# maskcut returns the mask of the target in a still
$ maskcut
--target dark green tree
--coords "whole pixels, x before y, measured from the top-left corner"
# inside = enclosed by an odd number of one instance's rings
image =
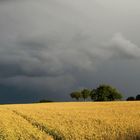
[[[75,98],[77,101],[82,97],[81,92],[77,91],[76,91],[74,92],[73,92],[70,94],[71,98]]]
[[[90,92],[92,92],[88,89],[83,89],[81,92],[82,97],[84,100],[84,101],[90,96]]]
[[[139,93],[136,97],[136,100],[140,100],[140,95]]]
[[[128,101],[134,101],[135,99],[135,97],[131,96],[126,99]]]
[[[115,88],[109,85],[100,85],[95,91],[94,89],[92,93],[91,91],[91,99],[97,101],[109,101],[120,100],[122,98],[122,94]]]
[[[94,90],[91,90],[90,94],[91,100],[96,101],[97,99],[96,89],[92,89]]]

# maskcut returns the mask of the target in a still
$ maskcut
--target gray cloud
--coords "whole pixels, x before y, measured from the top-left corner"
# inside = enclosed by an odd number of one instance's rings
[[[121,14],[118,18],[118,9],[120,5],[114,5],[114,9],[110,9],[110,1],[106,0],[106,3],[99,1],[93,1],[89,0],[88,2],[83,0],[79,2],[79,0],[72,2],[68,0],[57,0],[59,1],[52,0],[44,1],[30,0],[28,1],[16,1],[4,3],[0,7],[0,19],[1,17],[0,29],[0,85],[6,87],[12,87],[15,89],[22,89],[20,90],[28,89],[30,95],[31,94],[37,91],[40,96],[49,91],[50,94],[44,95],[46,97],[47,95],[56,94],[56,98],[64,96],[66,97],[67,93],[72,90],[78,88],[91,85],[100,73],[101,67],[110,66],[109,62],[113,62],[120,67],[122,66],[121,62],[126,61],[131,67],[132,63],[127,62],[131,60],[137,64],[140,57],[139,41],[131,31],[133,37],[128,36],[130,35],[129,26],[132,26],[131,18],[137,19],[137,12],[131,11],[130,7],[125,6],[126,10],[130,10],[132,16],[127,15],[126,11],[123,11],[124,6],[120,7]],[[113,67],[111,70],[107,70],[108,74],[112,71]],[[124,21],[124,17],[128,18]],[[113,84],[113,80],[109,82]],[[55,93],[59,90],[59,94]],[[129,27],[126,27],[126,22]],[[100,76],[99,82],[102,78]],[[104,79],[105,81],[109,79]],[[106,72],[101,71],[102,73]]]
[[[121,33],[118,33],[114,35],[114,36],[108,44],[107,44],[109,48],[113,53],[114,50],[113,56],[124,58],[131,59],[136,58],[140,58],[140,48],[129,40],[124,37]]]

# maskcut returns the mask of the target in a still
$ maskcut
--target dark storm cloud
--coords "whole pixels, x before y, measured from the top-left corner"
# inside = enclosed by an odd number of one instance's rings
[[[137,65],[140,58],[140,50],[139,46],[140,42],[134,39],[135,34],[131,35],[134,37],[127,36],[130,34],[129,28],[132,24],[131,17],[127,15],[126,11],[123,10],[124,6],[119,7],[122,15],[118,16],[118,7],[121,5],[114,6],[114,9],[110,9],[110,1],[106,0],[106,3],[99,1],[91,1],[77,0],[73,2],[68,0],[48,1],[43,0],[39,1],[35,0],[30,0],[28,1],[22,1],[7,3],[0,5],[0,17],[1,19],[0,26],[0,78],[1,92],[8,94],[8,90],[4,91],[3,87],[12,89],[10,95],[15,92],[19,92],[20,98],[24,90],[26,90],[26,97],[36,96],[39,100],[39,97],[45,97],[59,99],[63,97],[64,99],[68,98],[68,93],[72,90],[87,86],[88,87],[92,87],[91,83],[104,81],[118,86],[120,88],[122,87],[113,80],[108,81],[108,77],[103,80],[99,75],[109,74],[113,75],[113,68],[112,63],[121,68],[123,64],[121,62],[126,61],[126,65],[131,67],[132,63],[129,61],[134,61]],[[134,18],[137,19],[136,13],[130,9],[130,4],[127,8],[125,5],[126,10],[129,9]],[[125,67],[120,73],[126,73]],[[109,67],[105,72],[100,69],[102,69]],[[117,73],[116,80],[119,76],[119,73]],[[126,27],[126,22],[130,26]],[[123,20],[125,16],[127,19]],[[139,29],[139,26],[135,27]],[[12,95],[18,95],[17,93]]]

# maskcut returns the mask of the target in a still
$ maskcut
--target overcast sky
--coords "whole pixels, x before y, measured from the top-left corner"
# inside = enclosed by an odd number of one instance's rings
[[[94,88],[101,84],[110,84],[120,90],[124,95],[126,97],[131,95],[134,96],[140,92],[140,17],[140,0],[73,0],[75,1],[68,0],[0,0],[0,103],[21,102],[30,102],[39,100],[44,98],[52,100],[63,101],[70,99],[69,94],[71,91],[87,87],[90,88]]]

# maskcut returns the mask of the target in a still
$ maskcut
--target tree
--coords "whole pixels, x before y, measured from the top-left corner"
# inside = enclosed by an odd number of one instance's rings
[[[122,97],[121,93],[118,91],[117,90],[117,89],[109,85],[100,85],[99,87],[91,92],[91,99],[97,101],[109,101],[120,100]]]
[[[135,99],[135,97],[131,96],[126,99],[128,101],[134,101]]]
[[[139,93],[136,97],[136,100],[140,100],[140,95]]]
[[[81,92],[82,97],[84,100],[85,101],[90,95],[90,90],[86,89],[83,89]]]
[[[77,91],[76,91],[74,92],[73,92],[70,94],[71,98],[74,98],[78,101],[81,97],[81,92]]]
[[[109,93],[108,98],[110,101],[118,100],[122,99],[122,97],[121,93],[120,93],[115,89],[113,90],[111,90],[113,91]]]
[[[93,89],[90,93],[91,100],[96,101],[97,99],[96,89]]]

